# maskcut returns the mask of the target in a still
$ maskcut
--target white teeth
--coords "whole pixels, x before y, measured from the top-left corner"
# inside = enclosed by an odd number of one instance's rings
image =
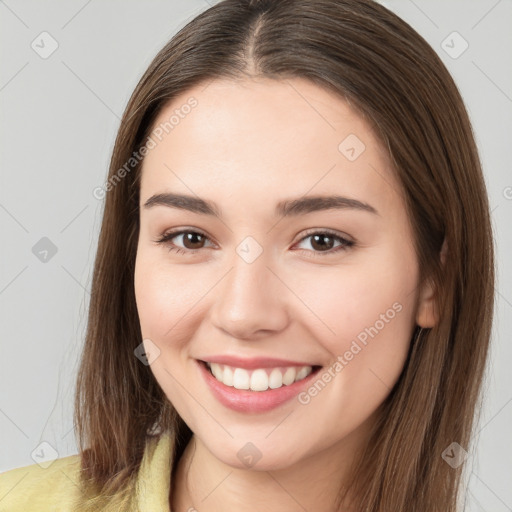
[[[309,375],[311,372],[311,367],[302,367],[297,373],[296,378],[295,376],[295,381],[301,380],[302,379]]]
[[[250,379],[248,371],[240,368],[235,368],[233,375],[233,385],[236,389],[245,390],[249,389],[250,385]],[[220,379],[216,377],[218,381]]]
[[[276,368],[271,371],[271,372],[268,380],[270,389],[274,389],[282,387],[283,383],[283,376],[280,370]]]
[[[228,386],[233,386],[233,371],[231,367],[225,365],[222,380],[223,383]],[[220,380],[222,379],[217,379]]]
[[[222,370],[220,365],[215,363],[212,363],[211,365],[211,369],[213,374],[216,378],[218,380],[222,379]]]
[[[292,384],[295,380],[296,374],[296,369],[292,367],[288,368],[283,376],[283,384],[288,385]]]
[[[256,369],[251,371],[241,368],[236,368],[215,363],[207,363],[214,377],[220,382],[227,386],[242,390],[265,391],[268,389],[277,389],[285,385],[290,385],[297,381],[301,380],[311,374],[312,370],[311,366],[264,369]]]
[[[254,391],[264,391],[268,389],[268,376],[265,370],[261,369],[256,369],[252,374],[250,380],[250,389]]]

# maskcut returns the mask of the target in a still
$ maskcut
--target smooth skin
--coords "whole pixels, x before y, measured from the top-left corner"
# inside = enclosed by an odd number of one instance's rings
[[[157,346],[161,354],[149,365],[161,387],[194,434],[180,461],[172,496],[172,511],[183,512],[194,506],[199,512],[260,511],[333,510],[333,502],[356,451],[366,444],[379,405],[385,400],[403,368],[415,324],[431,328],[436,322],[433,291],[429,284],[419,285],[419,268],[405,204],[386,153],[368,123],[340,97],[304,79],[280,80],[246,78],[238,81],[218,79],[195,87],[173,99],[160,113],[154,127],[165,121],[193,96],[198,103],[144,158],[140,188],[140,225],[135,274],[135,290],[142,335]],[[220,354],[275,357],[329,367],[338,355],[343,355],[362,331],[372,326],[397,302],[402,308],[306,406],[294,398],[271,411],[257,414],[236,412],[218,402],[199,374],[196,360]],[[335,194],[370,204],[378,214],[358,209],[332,209],[286,217],[275,216],[274,207],[281,200]],[[162,205],[143,207],[152,195],[171,192],[199,197],[215,203],[223,217],[211,216]],[[352,133],[365,145],[365,150],[352,162],[338,146]],[[252,237],[263,251],[250,264],[236,252],[245,237]],[[250,441],[263,456],[253,467],[247,468],[236,454]],[[163,234],[182,227],[206,236],[176,236],[165,244],[156,242]],[[326,229],[355,243],[338,251],[343,242],[324,234],[315,242],[311,232],[322,234]],[[173,243],[185,253],[169,250]]]

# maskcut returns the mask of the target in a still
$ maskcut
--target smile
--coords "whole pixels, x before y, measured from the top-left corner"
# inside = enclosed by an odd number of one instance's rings
[[[225,385],[241,390],[248,390],[260,392],[270,389],[276,389],[287,386],[304,379],[311,374],[313,370],[313,366],[263,368],[248,370],[244,368],[239,368],[227,365],[207,362],[206,365],[216,380]]]
[[[245,413],[261,413],[268,412],[290,401],[311,384],[312,380],[316,378],[322,367],[320,366],[268,358],[243,359],[236,357],[217,356],[208,358],[217,360],[196,360],[196,364],[202,379],[216,400],[226,407],[235,411]]]

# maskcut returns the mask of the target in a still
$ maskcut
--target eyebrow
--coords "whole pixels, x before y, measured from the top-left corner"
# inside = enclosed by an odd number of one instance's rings
[[[308,196],[280,201],[276,206],[274,215],[283,217],[288,216],[296,216],[326,210],[340,210],[351,209],[371,213],[376,215],[380,215],[376,209],[367,203],[358,200],[337,195],[333,195],[325,196],[320,195],[316,196]],[[152,196],[143,204],[144,208],[147,209],[157,206],[164,206],[172,208],[181,209],[200,214],[214,216],[222,218],[222,214],[220,208],[213,202],[194,196],[172,193],[160,193]]]

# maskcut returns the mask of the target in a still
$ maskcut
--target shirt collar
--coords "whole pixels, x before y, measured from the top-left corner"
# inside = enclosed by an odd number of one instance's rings
[[[171,512],[169,500],[170,492],[170,477],[172,461],[172,445],[170,433],[166,431],[162,433],[159,437],[149,438],[146,444],[143,457],[136,481],[136,494],[137,510],[141,512]]]

